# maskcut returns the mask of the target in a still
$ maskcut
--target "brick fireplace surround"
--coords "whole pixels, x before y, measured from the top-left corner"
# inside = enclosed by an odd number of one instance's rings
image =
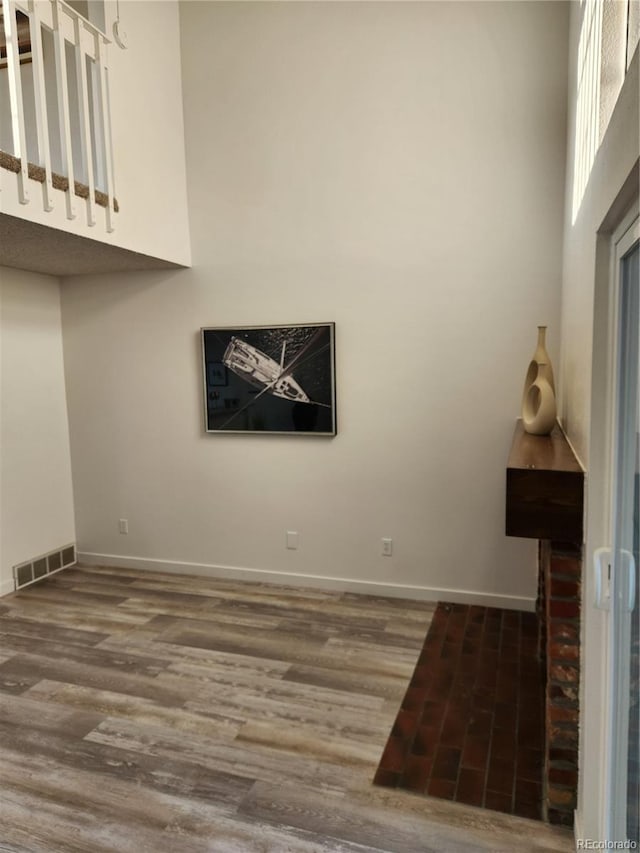
[[[543,779],[543,817],[551,823],[572,827],[577,798],[580,670],[580,626],[581,606],[584,472],[560,429],[556,426],[550,436],[534,436],[526,434],[518,420],[507,467],[506,510],[506,535],[538,539],[538,587],[537,610],[539,622],[539,652],[545,671],[545,741]]]
[[[545,717],[545,747],[543,777],[543,816],[551,823],[572,826],[576,801],[578,767],[581,575],[582,571],[581,548],[570,543],[545,540],[539,543],[539,590],[537,606],[539,621],[539,644],[540,656],[546,670]]]

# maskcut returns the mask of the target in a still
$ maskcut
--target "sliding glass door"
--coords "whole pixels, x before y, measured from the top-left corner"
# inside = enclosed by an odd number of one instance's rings
[[[640,762],[640,688],[639,631],[640,625],[638,599],[640,556],[640,286],[638,220],[616,244],[617,310],[614,337],[617,341],[614,392],[611,529],[613,539],[611,553],[611,582],[609,648],[611,699],[609,733],[608,836],[611,841],[640,842],[639,818],[640,794],[639,780]]]

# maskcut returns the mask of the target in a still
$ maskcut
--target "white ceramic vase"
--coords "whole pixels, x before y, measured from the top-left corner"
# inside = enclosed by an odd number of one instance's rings
[[[555,395],[553,389],[548,381],[545,368],[550,367],[544,362],[538,362],[538,374],[527,390],[523,401],[522,414],[524,428],[527,433],[535,435],[547,435],[551,433],[556,420],[556,408]]]
[[[522,418],[525,431],[535,435],[547,435],[552,431],[556,418],[555,386],[552,366],[546,348],[546,326],[538,326],[538,338],[536,348],[528,368],[525,380],[522,397]]]
[[[546,326],[538,326],[538,338],[536,347],[528,368],[523,389],[522,404],[523,406],[529,388],[537,378],[539,371],[539,365],[544,363],[545,369],[545,375],[555,396],[555,386],[552,365],[546,347]]]

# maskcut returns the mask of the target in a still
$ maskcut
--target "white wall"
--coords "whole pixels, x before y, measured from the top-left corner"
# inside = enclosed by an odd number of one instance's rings
[[[13,589],[12,566],[75,541],[75,533],[68,424],[65,393],[60,306],[60,284],[57,279],[0,267],[0,595]]]
[[[108,47],[110,95],[115,166],[115,193],[121,211],[115,217],[115,230],[111,235],[105,231],[104,209],[96,207],[97,224],[90,229],[87,225],[85,202],[77,198],[78,215],[75,220],[67,220],[64,193],[54,192],[55,209],[47,214],[42,209],[42,185],[29,181],[32,200],[27,206],[19,204],[16,176],[5,170],[0,171],[0,212],[26,219],[179,264],[190,265],[190,245],[187,207],[181,81],[178,3],[166,0],[128,0],[120,5],[121,22],[129,37],[129,49],[121,50],[114,42]],[[0,71],[0,122],[3,126],[0,142],[11,153],[8,107],[7,71]],[[116,3],[108,3],[106,9],[108,36],[116,11]],[[33,114],[33,95],[26,94],[26,108]],[[29,78],[31,66],[22,66],[25,77]],[[60,147],[54,142],[52,146],[54,156]]]
[[[638,188],[637,166],[640,149],[640,120],[638,108],[639,58],[637,50],[594,163],[583,200],[574,223],[571,204],[574,175],[573,150],[577,106],[572,95],[569,100],[568,158],[562,301],[561,417],[569,437],[587,469],[587,532],[583,573],[580,777],[576,837],[602,839],[605,835],[603,814],[605,770],[603,736],[608,704],[606,663],[608,622],[606,613],[594,608],[593,548],[606,545],[607,481],[610,447],[605,435],[608,416],[604,391],[607,369],[605,346],[608,298],[609,280],[609,235],[620,220]],[[582,7],[574,2],[572,6],[569,69],[569,92],[575,93]]]
[[[146,254],[188,265],[191,259],[187,203],[181,77],[178,3],[164,0],[127,0],[119,5],[121,22],[127,33],[129,47],[123,51],[113,43],[110,48],[110,78],[114,151],[116,160],[116,194],[120,203],[117,225],[117,245]],[[107,7],[107,29],[110,34],[115,3]]]
[[[640,147],[640,128],[638,104],[638,55],[637,51],[596,157],[583,200],[575,219],[572,223],[571,201],[573,189],[573,136],[575,128],[575,104],[572,100],[568,140],[567,200],[564,233],[564,254],[562,296],[562,388],[560,401],[562,420],[579,456],[588,468],[590,459],[589,439],[592,409],[591,388],[593,348],[594,298],[597,275],[596,260],[597,234],[611,231],[623,211],[611,210],[637,164]],[[570,91],[575,91],[575,70],[580,17],[578,5],[573,5]],[[614,216],[607,224],[610,210]],[[637,192],[637,178],[633,183]]]
[[[567,10],[564,4],[465,3],[379,4],[183,3],[181,7],[184,95],[193,269],[182,272],[69,279],[63,285],[64,338],[79,546],[96,560],[149,561],[215,572],[245,569],[291,574],[304,583],[314,576],[366,590],[531,606],[536,590],[535,543],[504,537],[504,473],[527,364],[536,343],[536,324],[548,323],[551,357],[558,356],[565,125]],[[200,326],[336,321],[339,436],[333,439],[203,435],[198,330]],[[285,550],[285,530],[301,532],[300,550]],[[381,536],[394,537],[394,557],[380,556]],[[129,536],[118,534],[118,517],[129,519]]]

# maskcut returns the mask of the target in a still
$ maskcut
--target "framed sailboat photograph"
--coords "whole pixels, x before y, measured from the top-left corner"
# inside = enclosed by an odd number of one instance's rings
[[[290,434],[335,436],[337,431],[335,381],[335,323],[323,323],[311,325],[291,325],[236,327],[206,327],[201,329],[202,356],[203,360],[205,430],[209,433]]]

